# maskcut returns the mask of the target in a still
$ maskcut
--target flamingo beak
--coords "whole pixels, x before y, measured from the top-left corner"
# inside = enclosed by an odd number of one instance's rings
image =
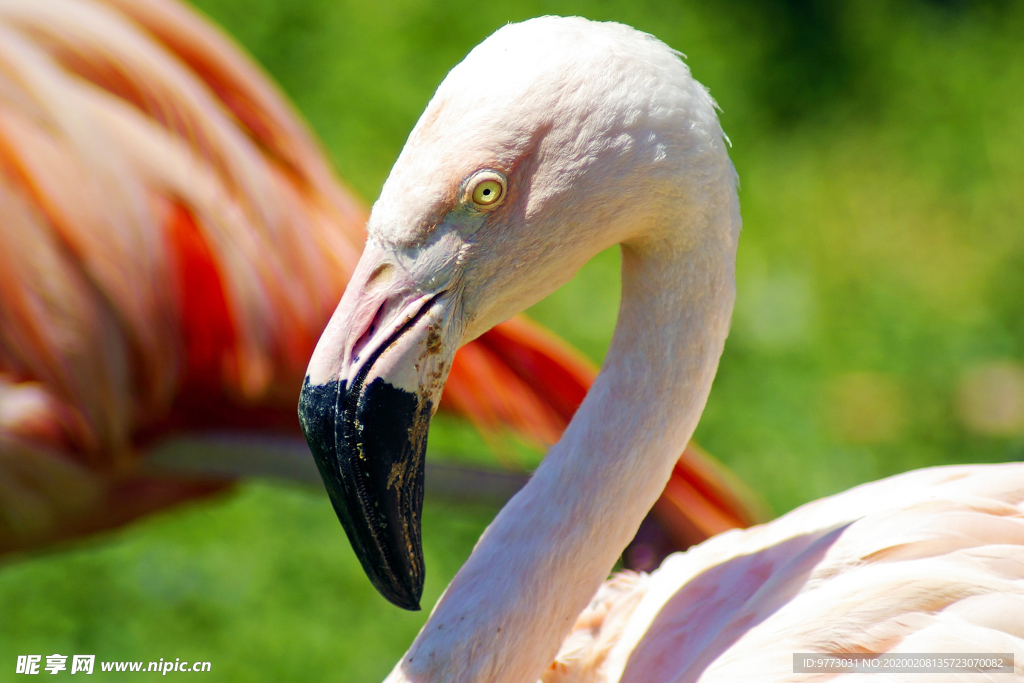
[[[445,292],[421,292],[379,264],[368,250],[314,353],[299,399],[299,419],[335,511],[370,581],[387,600],[407,610],[418,610],[424,583],[424,566],[421,536],[425,459],[428,427],[450,367],[455,345],[444,345],[442,332],[451,297]]]

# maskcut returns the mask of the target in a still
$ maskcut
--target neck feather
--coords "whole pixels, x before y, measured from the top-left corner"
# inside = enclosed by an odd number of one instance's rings
[[[561,441],[553,447],[526,487],[499,513],[438,604],[417,639],[388,680],[394,682],[487,681],[517,683],[537,680],[576,620],[612,568],[666,484],[674,464],[693,433],[708,396],[727,332],[734,296],[734,267],[739,218],[731,176],[726,200],[696,221],[709,224],[664,232],[689,238],[652,239],[623,245],[622,302],[615,334],[603,368]],[[706,236],[695,244],[692,234]]]

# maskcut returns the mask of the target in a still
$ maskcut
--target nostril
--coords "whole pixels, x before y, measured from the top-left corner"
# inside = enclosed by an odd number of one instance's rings
[[[358,362],[363,350],[383,323],[387,301],[385,299],[380,305],[374,315],[369,324],[360,336],[356,341],[352,348],[353,362]]]

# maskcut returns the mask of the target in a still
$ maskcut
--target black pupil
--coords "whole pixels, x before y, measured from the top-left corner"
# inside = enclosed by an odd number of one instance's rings
[[[486,188],[483,191],[483,193],[485,197],[490,195],[491,191],[490,189]]]

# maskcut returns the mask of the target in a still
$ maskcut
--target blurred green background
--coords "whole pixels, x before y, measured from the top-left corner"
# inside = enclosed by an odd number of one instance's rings
[[[1024,3],[1005,2],[836,3],[828,0],[551,2],[492,3],[412,0],[200,0],[195,4],[237,38],[278,81],[318,133],[343,179],[372,201],[419,113],[444,75],[470,48],[504,23],[542,14],[574,14],[632,24],[686,53],[693,73],[717,97],[739,175],[744,226],[738,265],[739,295],[732,333],[697,440],[763,494],[777,513],[861,482],[930,464],[1019,460],[1024,449]],[[216,681],[371,681],[383,679],[426,617],[394,609],[371,591],[322,492],[251,482],[232,496],[151,519],[94,542],[0,567],[0,660],[5,668],[19,654],[92,653],[109,660],[209,659]],[[611,336],[618,294],[616,252],[597,257],[566,289],[534,308],[532,314],[599,361]],[[431,606],[495,511],[428,503],[424,523],[428,582],[423,605]],[[431,449],[488,461],[487,445],[462,425],[442,419],[431,433]],[[152,674],[96,674],[147,681]]]

